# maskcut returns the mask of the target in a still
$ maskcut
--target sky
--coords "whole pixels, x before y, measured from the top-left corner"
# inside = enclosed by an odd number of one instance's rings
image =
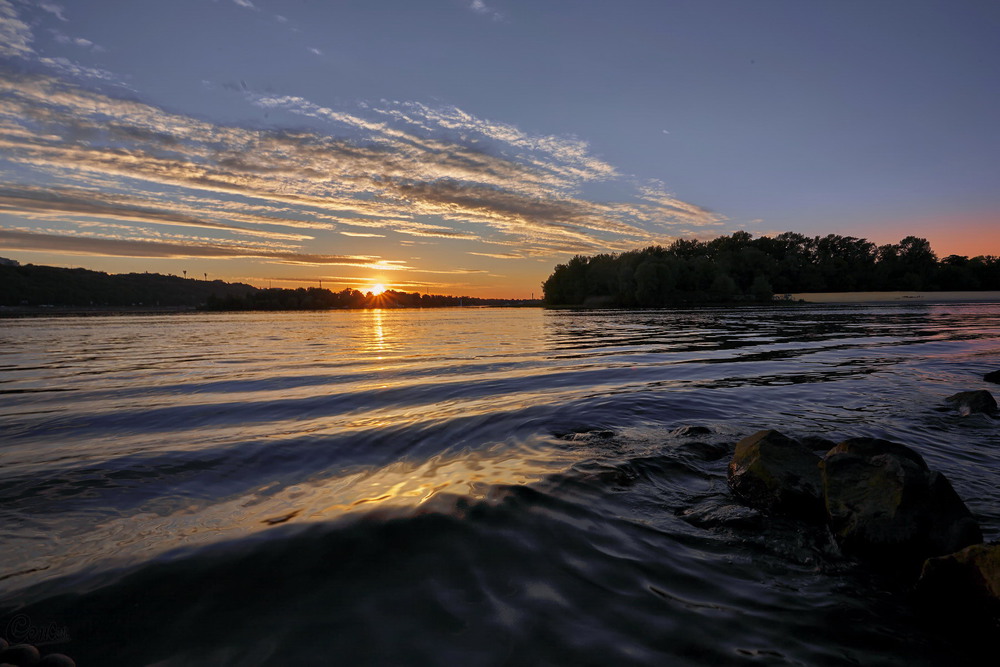
[[[0,0],[0,256],[26,263],[89,268],[114,273],[145,271],[284,287],[369,288],[375,284],[410,292],[518,298],[537,297],[554,266],[577,254],[616,252],[687,238],[708,239],[743,229],[756,236],[786,232],[859,236],[883,245],[913,234],[928,239],[938,256],[1000,254],[1000,3],[991,0],[226,0]]]

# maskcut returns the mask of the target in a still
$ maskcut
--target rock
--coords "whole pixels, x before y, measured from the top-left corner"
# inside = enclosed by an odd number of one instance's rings
[[[758,511],[745,506],[727,503],[722,499],[704,502],[696,506],[684,510],[679,514],[683,520],[692,525],[704,528],[731,528],[749,530],[758,530],[764,527],[762,514]]]
[[[674,437],[689,437],[705,435],[709,435],[713,432],[708,427],[702,426],[697,426],[688,425],[679,427],[671,431],[670,435]]]
[[[76,667],[76,662],[64,654],[55,653],[46,655],[38,664],[37,667]]]
[[[971,391],[960,392],[948,397],[946,401],[955,404],[960,413],[964,416],[974,413],[985,413],[989,414],[997,412],[998,407],[996,401],[989,391],[983,390]]]
[[[801,443],[812,451],[817,452],[826,452],[836,445],[834,442],[825,438],[818,436],[808,435],[799,439]]]
[[[929,472],[929,468],[919,453],[904,445],[883,439],[866,437],[858,437],[845,440],[831,448],[826,455],[841,453],[848,453],[857,455],[863,458],[869,458],[876,455],[887,454],[908,459],[923,470]]]
[[[35,646],[28,644],[16,644],[8,647],[0,652],[0,663],[7,663],[21,667],[27,667],[36,665],[40,660],[40,654],[38,650]]]
[[[984,380],[988,382],[996,383],[1000,384],[1000,370],[999,370],[984,374]]]
[[[735,452],[728,468],[728,482],[733,493],[748,505],[765,512],[781,514],[816,520],[823,518],[822,484],[819,466],[820,458],[806,447],[774,430],[765,430],[743,439],[736,446]]]
[[[957,620],[972,618],[983,619],[1000,619],[1000,544],[977,544],[966,548],[956,553],[929,559],[925,562],[915,589],[920,601],[940,615]]]
[[[980,527],[942,473],[929,471],[923,459],[916,452],[901,444],[872,438],[855,438],[840,443],[827,454],[820,465],[825,505],[830,527],[843,550],[873,561],[900,566],[917,565],[927,558],[953,552],[982,540]]]

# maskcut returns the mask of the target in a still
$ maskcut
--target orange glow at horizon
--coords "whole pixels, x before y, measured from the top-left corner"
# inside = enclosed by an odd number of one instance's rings
[[[905,236],[913,235],[927,239],[938,258],[943,258],[952,254],[970,257],[981,255],[1000,255],[1000,217],[993,213],[966,213],[950,215],[929,215],[923,218],[885,221],[871,223],[867,230],[867,236],[863,231],[860,235],[865,236],[879,243],[896,243]]]
[[[383,284],[379,283],[375,283],[371,288],[370,291],[373,295],[377,296],[385,292],[387,288]]]

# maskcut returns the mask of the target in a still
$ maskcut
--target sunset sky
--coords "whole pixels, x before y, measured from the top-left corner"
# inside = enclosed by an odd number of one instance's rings
[[[557,264],[572,257],[747,230],[755,236],[785,231],[861,236],[883,244],[912,234],[928,238],[938,255],[1000,254],[1000,7],[996,0],[617,0],[118,0],[0,0],[0,256],[27,263],[82,267],[113,272],[149,271],[278,286],[371,287],[449,294],[529,298]]]

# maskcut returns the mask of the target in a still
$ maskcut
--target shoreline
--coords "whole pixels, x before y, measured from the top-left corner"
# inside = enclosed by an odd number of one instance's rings
[[[872,304],[953,303],[1000,302],[1000,291],[985,290],[983,291],[898,291],[876,292],[832,292],[794,293],[787,295],[792,303],[802,301],[813,304],[849,304],[868,303]]]
[[[770,305],[855,305],[860,304],[883,305],[987,303],[1000,303],[1000,291],[985,290],[981,291],[935,291],[838,292],[794,293],[776,296]],[[186,306],[83,307],[79,306],[0,306],[0,320],[8,318],[113,316],[118,315],[159,315],[205,313],[320,312],[350,310],[420,310],[428,307],[300,309],[218,310]],[[431,309],[448,308],[477,308],[490,307],[513,308],[543,308],[553,310],[601,309],[582,306],[546,306],[537,302],[491,306],[432,306]],[[735,305],[729,304],[703,304],[707,305]],[[766,305],[766,301],[755,305]]]

